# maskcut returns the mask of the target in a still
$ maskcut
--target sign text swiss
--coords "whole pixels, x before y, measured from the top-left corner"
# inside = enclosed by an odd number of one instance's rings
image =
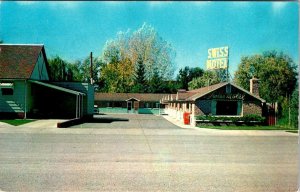
[[[228,61],[229,51],[228,46],[224,46],[226,47],[212,48],[208,49],[208,59],[206,63],[206,66],[208,70],[213,69],[227,69],[228,67]]]

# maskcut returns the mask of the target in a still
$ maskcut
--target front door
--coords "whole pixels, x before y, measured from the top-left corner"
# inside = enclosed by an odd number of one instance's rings
[[[127,109],[130,114],[132,107],[132,101],[127,101]]]

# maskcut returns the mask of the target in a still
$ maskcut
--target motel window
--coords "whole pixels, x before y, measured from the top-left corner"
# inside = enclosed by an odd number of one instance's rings
[[[186,109],[189,110],[189,103],[186,104]]]
[[[212,109],[213,115],[226,115],[230,116],[241,115],[241,111],[242,101],[227,101],[217,100],[212,103]]]
[[[11,88],[1,88],[2,95],[13,95],[13,89]]]
[[[122,102],[114,102],[114,106],[112,107],[122,107]]]

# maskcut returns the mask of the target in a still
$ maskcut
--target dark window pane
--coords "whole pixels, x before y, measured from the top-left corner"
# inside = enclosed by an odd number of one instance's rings
[[[11,88],[2,88],[1,91],[2,91],[2,95],[13,95],[13,89]]]
[[[217,109],[216,111],[216,115],[237,115],[237,108],[238,106],[237,101],[217,101],[216,109]]]

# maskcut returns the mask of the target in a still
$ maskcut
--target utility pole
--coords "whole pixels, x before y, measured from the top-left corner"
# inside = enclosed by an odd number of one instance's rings
[[[93,60],[92,51],[90,54],[90,82],[93,86]]]

